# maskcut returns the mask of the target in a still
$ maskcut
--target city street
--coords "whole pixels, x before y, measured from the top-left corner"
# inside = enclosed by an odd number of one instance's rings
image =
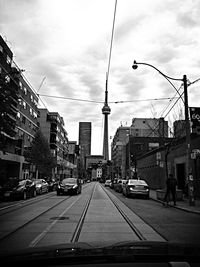
[[[55,191],[50,193],[23,201],[5,202],[0,202],[0,247],[1,251],[9,251],[31,247],[47,246],[53,244],[62,244],[72,242],[105,242],[109,241],[114,242],[142,240],[159,241],[174,241],[184,243],[200,243],[200,215],[190,213],[177,209],[164,207],[159,203],[153,200],[137,199],[129,199],[109,188],[105,188],[104,185],[97,182],[93,182],[83,185],[81,194],[73,196],[57,196]]]

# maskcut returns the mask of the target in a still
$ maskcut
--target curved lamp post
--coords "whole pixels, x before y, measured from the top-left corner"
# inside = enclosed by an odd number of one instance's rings
[[[176,88],[170,80],[183,82],[184,92],[184,102],[185,114],[186,134],[186,179],[188,179],[189,185],[189,203],[192,207],[193,206],[195,205],[194,196],[194,192],[193,177],[192,175],[190,157],[191,157],[190,138],[190,125],[188,107],[188,99],[187,86],[188,88],[187,81],[187,76],[185,75],[184,74],[182,80],[180,77],[179,79],[171,77],[166,75],[154,66],[150,64],[147,63],[137,62],[134,60],[132,67],[135,71],[138,67],[138,65],[145,65],[150,67],[154,69],[162,75],[173,87],[179,95],[182,98]]]

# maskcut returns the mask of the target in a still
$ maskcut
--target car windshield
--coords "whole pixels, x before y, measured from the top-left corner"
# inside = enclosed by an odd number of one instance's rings
[[[77,179],[75,178],[66,178],[68,179],[64,179],[62,182],[62,184],[76,184],[77,183]]]
[[[42,182],[42,180],[35,180],[35,184],[41,184]]]
[[[27,183],[26,182],[25,180],[21,181],[20,181],[18,185],[19,186],[23,186]]]
[[[31,260],[42,255],[49,259],[70,255],[78,261],[71,265],[82,263],[78,258],[79,253],[84,261],[88,256],[97,257],[99,253],[103,253],[95,263],[91,262],[90,267],[110,260],[123,260],[125,252],[130,252],[128,260],[138,260],[132,251],[140,253],[140,247],[132,243],[138,242],[148,254],[149,248],[154,249],[154,245],[145,247],[144,243],[153,242],[156,246],[155,253],[162,254],[162,244],[179,243],[176,255],[181,251],[186,253],[198,251],[180,247],[189,244],[200,247],[200,0],[124,0],[0,0],[0,262],[2,266],[11,266],[1,262],[1,255],[5,253],[15,255],[20,251],[30,253],[26,259]],[[80,250],[85,247],[94,248],[109,247],[114,254],[107,254],[103,249],[90,254]],[[125,246],[116,253],[115,246]],[[33,266],[42,265],[44,261],[38,262]],[[48,249],[55,249],[52,253],[48,253]],[[62,264],[71,264],[63,260]],[[63,245],[63,252],[58,250]],[[172,256],[169,262],[174,262]]]
[[[147,185],[145,181],[141,180],[135,180],[137,179],[133,180],[129,180],[128,183],[128,184],[133,185],[137,184],[138,185]]]

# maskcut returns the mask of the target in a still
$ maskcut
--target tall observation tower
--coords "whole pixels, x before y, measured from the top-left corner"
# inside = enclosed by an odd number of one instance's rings
[[[116,14],[117,0],[115,0],[115,5],[113,22],[111,39],[110,46],[109,58],[108,65],[108,70],[106,74],[106,81],[105,98],[104,107],[102,108],[102,112],[104,116],[104,131],[103,148],[103,152],[104,160],[109,160],[109,151],[108,134],[108,115],[110,114],[111,110],[109,106],[108,105],[108,80],[110,67],[111,57],[112,47],[114,32],[115,18]]]
[[[104,107],[102,109],[102,113],[104,116],[104,131],[103,148],[103,155],[105,160],[109,160],[109,151],[108,134],[108,115],[110,114],[111,110],[109,106],[108,105],[108,93],[107,86],[108,82],[107,75],[106,76],[106,83],[105,98]]]

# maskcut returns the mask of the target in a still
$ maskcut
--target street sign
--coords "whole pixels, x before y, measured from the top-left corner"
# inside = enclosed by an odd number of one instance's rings
[[[194,133],[200,134],[200,107],[190,107],[190,117],[192,124],[192,129]]]

